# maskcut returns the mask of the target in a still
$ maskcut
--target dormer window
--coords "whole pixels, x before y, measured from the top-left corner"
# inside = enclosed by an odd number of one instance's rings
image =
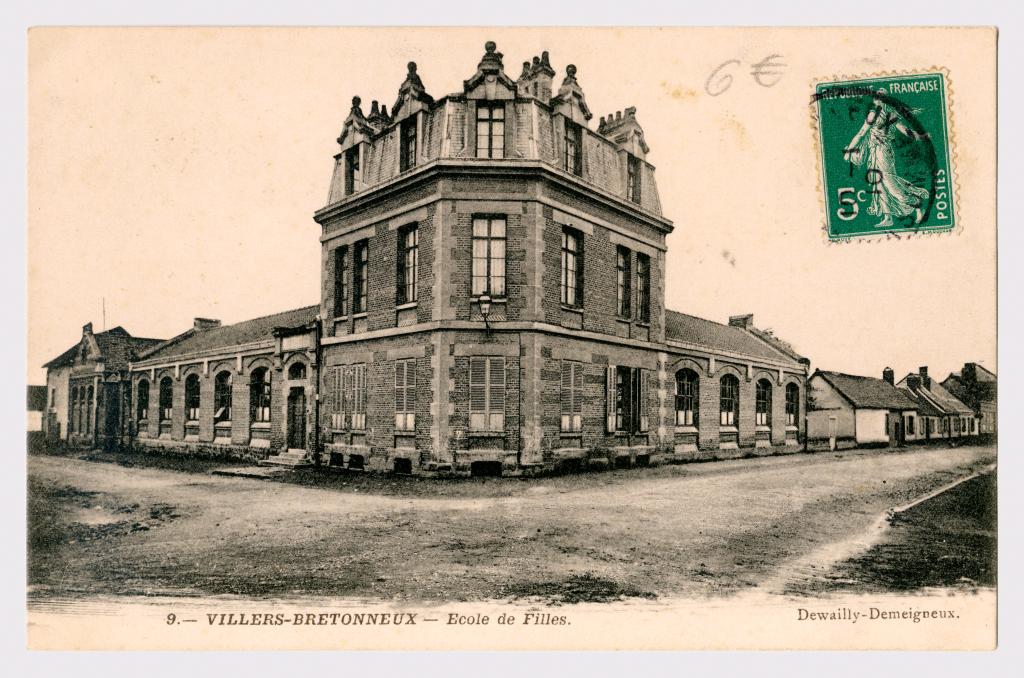
[[[641,164],[640,159],[632,155],[628,155],[627,180],[627,198],[633,202],[639,204],[641,203]]]
[[[345,194],[349,195],[355,192],[362,182],[361,176],[359,152],[359,147],[358,145],[351,148],[345,152],[344,160],[345,164]]]
[[[563,165],[564,170],[578,176],[582,176],[582,126],[566,119],[565,123]]]
[[[504,153],[505,111],[503,103],[499,102],[494,104],[478,103],[476,111],[476,158],[503,159]]]
[[[417,121],[416,116],[412,116],[402,122],[400,128],[401,145],[400,160],[400,171],[404,172],[412,168],[416,165],[417,146]]]

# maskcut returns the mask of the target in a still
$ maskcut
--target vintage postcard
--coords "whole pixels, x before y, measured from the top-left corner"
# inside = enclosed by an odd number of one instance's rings
[[[997,645],[996,30],[988,28],[36,28],[28,36],[28,641],[33,649],[961,649],[988,650]]]

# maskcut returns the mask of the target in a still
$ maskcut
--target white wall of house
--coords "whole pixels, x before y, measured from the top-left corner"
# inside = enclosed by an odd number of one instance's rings
[[[889,439],[887,424],[887,418],[888,410],[882,409],[856,409],[855,414],[856,438],[857,444],[888,443]]]
[[[70,367],[64,367],[47,370],[47,397],[46,410],[43,415],[44,421],[50,411],[55,413],[61,439],[66,439],[68,427],[69,383]]]
[[[807,441],[827,441],[834,435],[837,441],[844,440],[851,441],[854,437],[855,427],[854,410],[848,401],[844,398],[823,378],[816,376],[808,382],[813,409],[807,411]],[[847,446],[852,445],[848,441]]]

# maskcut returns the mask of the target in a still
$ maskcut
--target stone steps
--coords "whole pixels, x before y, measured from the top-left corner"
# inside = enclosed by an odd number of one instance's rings
[[[258,462],[258,466],[268,466],[291,467],[291,468],[308,466],[312,464],[308,458],[306,450],[294,450],[290,449],[286,451]]]

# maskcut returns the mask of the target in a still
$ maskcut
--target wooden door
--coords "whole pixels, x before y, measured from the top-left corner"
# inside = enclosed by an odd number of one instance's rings
[[[292,388],[288,397],[287,427],[288,425],[287,444],[289,449],[305,449],[306,445],[306,396],[303,388]]]

